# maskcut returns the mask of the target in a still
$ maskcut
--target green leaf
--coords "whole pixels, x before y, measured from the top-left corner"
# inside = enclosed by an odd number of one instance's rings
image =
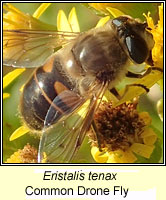
[[[106,14],[101,11],[99,11],[94,8],[88,5],[90,4],[87,3],[81,3],[81,4],[93,12],[97,15],[103,17],[106,15]],[[108,14],[107,13],[107,15],[108,15]]]
[[[157,10],[157,5],[160,5],[157,3],[110,3],[110,5],[108,6],[108,2],[107,5],[107,7],[109,7],[115,8],[118,9],[125,14],[128,15],[132,16],[134,18],[140,18],[141,20],[145,20],[144,16],[143,18],[143,13],[148,14],[146,13],[151,12],[151,16],[154,17],[155,17]],[[83,3],[83,5],[94,12],[95,12],[95,14],[100,16],[111,15],[106,9],[106,7],[103,5],[102,9],[103,10],[98,10],[94,8],[93,8],[87,3]],[[104,4],[105,3],[100,3],[103,4]]]

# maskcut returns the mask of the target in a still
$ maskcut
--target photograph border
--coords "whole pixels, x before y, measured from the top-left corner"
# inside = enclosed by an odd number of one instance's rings
[[[33,163],[22,164],[16,163],[10,163],[12,164],[3,163],[3,48],[2,50],[3,42],[3,9],[1,9],[1,67],[1,116],[1,137],[0,135],[1,143],[1,161],[0,165],[3,166],[101,166],[105,167],[110,166],[166,166],[165,159],[166,159],[165,150],[165,91],[165,64],[165,16],[165,1],[111,1],[111,3],[114,2],[119,2],[128,3],[126,2],[133,3],[131,2],[141,3],[146,2],[151,3],[155,3],[155,2],[159,3],[163,3],[163,11],[164,9],[163,16],[163,20],[164,24],[163,31],[164,29],[163,46],[163,56],[164,54],[163,61],[163,66],[164,64],[163,73],[163,103],[163,152],[163,163],[138,163],[140,164],[134,163],[130,164],[126,163],[120,164],[121,163],[114,164],[116,163],[108,163],[110,164],[104,163],[106,164],[100,163],[52,163]],[[38,1],[1,1],[1,8],[3,8],[3,3],[39,3]],[[87,1],[51,1],[51,3],[87,3]],[[48,1],[42,1],[41,3],[46,3],[50,1]],[[96,3],[100,2],[102,1],[96,1],[98,2]]]

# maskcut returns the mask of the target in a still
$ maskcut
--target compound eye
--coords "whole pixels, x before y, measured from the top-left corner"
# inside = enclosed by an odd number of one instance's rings
[[[118,17],[113,19],[112,22],[114,26],[118,28],[119,27],[123,26],[124,24],[124,27],[129,18],[125,16],[120,16]]]
[[[138,64],[139,64],[143,63],[146,59],[148,55],[148,48],[145,41],[139,36],[137,35],[129,35],[131,36],[127,36],[125,39],[126,46],[130,56],[132,60]]]
[[[120,27],[122,25],[122,21],[120,19],[116,18],[112,20],[112,22],[116,27]]]

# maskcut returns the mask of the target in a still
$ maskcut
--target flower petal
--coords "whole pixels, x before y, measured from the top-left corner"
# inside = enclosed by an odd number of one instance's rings
[[[163,99],[160,99],[157,103],[157,108],[158,114],[162,122],[163,120]]]
[[[69,22],[73,32],[80,32],[80,29],[77,16],[75,7],[73,7],[69,14],[68,18],[68,22]]]
[[[152,119],[149,114],[148,112],[141,112],[140,114],[139,112],[139,117],[142,121],[143,119],[143,121],[147,127],[148,126],[151,124],[152,120]]]
[[[8,140],[12,141],[20,137],[29,132],[29,129],[24,126],[22,126],[20,127],[14,131],[10,137],[10,139]]]
[[[115,154],[110,154],[107,160],[107,163],[117,163],[117,156],[116,158]]]
[[[125,15],[123,12],[115,8],[111,7],[107,7],[106,10],[108,10],[111,14],[111,16],[112,14],[114,18],[115,16],[115,18],[121,16],[121,15]]]
[[[124,163],[134,163],[137,159],[137,157],[133,154],[131,150],[128,150],[124,152],[124,156],[123,159]]]
[[[3,93],[3,99],[5,99],[11,96],[10,95],[9,93],[8,93]]]
[[[140,137],[143,138],[144,144],[148,145],[152,145],[156,142],[157,138],[157,136],[153,130],[153,129],[148,127],[148,128],[145,129],[143,133],[142,133]]]
[[[52,3],[42,3],[39,7],[35,12],[33,15],[33,17],[37,18],[38,19],[44,12],[51,4]]]
[[[150,12],[148,12],[147,16],[144,12],[143,15],[146,19],[149,27],[151,27],[153,30],[155,27],[152,17],[150,17]]]
[[[104,153],[100,152],[98,148],[93,146],[91,149],[91,153],[95,161],[99,163],[105,163],[106,162],[108,158],[108,154],[106,153],[102,154]]]
[[[133,152],[141,156],[146,158],[150,158],[151,155],[154,149],[154,146],[150,146],[143,144],[138,143],[134,143],[130,148]]]
[[[115,151],[109,152],[109,157],[107,161],[107,163],[134,163],[137,159],[135,155],[133,154],[131,150],[129,150],[125,151],[125,152],[121,150],[119,150]]]
[[[162,5],[158,7],[159,9],[159,18],[158,23],[157,25],[153,25],[155,24],[153,21],[152,17],[150,17],[150,13],[148,13],[147,17],[144,13],[145,18],[146,17],[148,25],[152,30],[150,31],[153,35],[153,40],[154,38],[155,43],[154,47],[152,51],[152,57],[154,62],[154,66],[157,67],[164,69],[163,68],[163,4],[160,4]]]
[[[23,91],[25,84],[23,84],[20,89],[20,92],[24,92]]]
[[[37,153],[38,155],[37,149],[29,144],[25,145],[23,149],[18,149],[18,151],[11,155],[10,158],[7,159],[6,163],[37,163]]]
[[[109,156],[107,162],[108,163],[124,163],[124,152],[123,151],[119,149],[119,150],[109,152]]]
[[[110,16],[106,16],[106,17],[101,18],[98,22],[96,26],[96,28],[103,26],[110,18]]]
[[[17,152],[13,152],[15,153],[11,155],[10,158],[7,159],[6,163],[22,163],[22,160],[20,156],[20,152],[18,150]]]
[[[21,74],[26,70],[23,68],[21,69],[17,69],[11,72],[4,76],[3,81],[3,89],[6,87],[14,80]]]
[[[47,156],[45,152],[43,152],[42,164],[43,163],[47,163]]]
[[[70,25],[65,14],[63,10],[59,10],[57,17],[57,25],[58,31],[65,31],[72,32],[71,26]]]
[[[20,14],[22,14],[22,12],[11,4],[12,3],[6,3],[7,7],[4,5],[5,9],[8,8],[10,8],[6,10],[10,11],[13,10],[14,11]],[[12,10],[10,10],[10,9],[11,9]]]

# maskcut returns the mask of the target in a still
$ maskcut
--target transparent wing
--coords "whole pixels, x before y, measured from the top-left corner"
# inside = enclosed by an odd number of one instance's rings
[[[19,67],[25,67],[27,68],[38,67],[45,63],[46,59],[52,55],[57,49],[58,48],[67,43],[78,36],[79,34],[80,33],[72,32],[50,31],[28,30],[19,29],[15,30],[3,30],[3,64],[8,66]]]
[[[40,142],[39,149],[38,161],[42,163],[43,155],[47,156],[46,157],[46,159],[48,163],[63,163],[70,162],[80,146],[84,138],[85,134],[89,127],[93,119],[93,115],[99,104],[107,86],[107,84],[102,84],[99,89],[98,92],[87,99],[83,99],[83,101],[79,104],[77,101],[75,108],[67,114],[67,109],[66,111],[66,115],[64,115],[54,124],[50,127],[49,128],[45,127],[44,131],[43,129],[43,134]],[[50,112],[54,112],[55,107],[54,109],[53,106],[48,112],[46,118],[50,115]],[[48,124],[49,119],[47,119],[46,120]],[[74,103],[73,106],[74,108]],[[55,114],[56,116],[56,111]]]
[[[81,96],[77,95],[78,94],[74,92],[69,90],[65,90],[57,96],[56,96],[51,105],[49,109],[45,118],[44,126],[47,127],[51,125],[56,123],[59,119],[75,110],[77,107],[83,104],[85,100]]]

